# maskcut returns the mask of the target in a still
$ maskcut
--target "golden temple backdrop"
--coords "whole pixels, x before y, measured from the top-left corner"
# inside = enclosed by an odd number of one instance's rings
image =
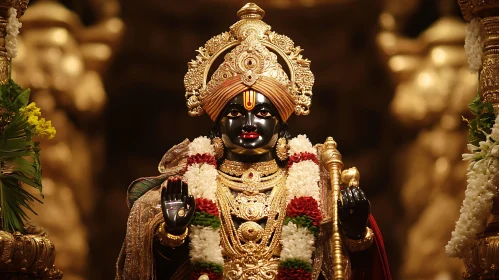
[[[57,250],[56,266],[65,273],[64,279],[113,279],[115,262],[124,238],[128,211],[124,197],[129,183],[139,177],[157,175],[157,163],[169,148],[185,139],[208,134],[212,124],[207,116],[193,118],[188,116],[184,99],[183,76],[196,49],[213,36],[227,30],[237,20],[236,12],[246,2],[224,0],[168,1],[94,0],[32,1],[22,21],[19,57],[13,60],[14,77],[21,85],[32,89],[34,99],[59,132],[54,140],[42,143],[42,161],[44,172],[45,204],[37,206],[38,216],[32,220],[46,229]],[[460,116],[468,114],[467,105],[476,94],[477,77],[468,72],[464,51],[465,25],[455,0],[376,0],[273,0],[255,2],[266,11],[265,21],[277,32],[287,35],[305,50],[303,55],[312,61],[311,68],[315,75],[314,97],[310,116],[290,117],[289,124],[292,134],[307,134],[314,143],[323,142],[327,136],[334,136],[347,168],[354,165],[361,171],[361,186],[370,198],[373,212],[383,232],[394,279],[459,279],[462,269],[462,262],[445,257],[444,249],[458,215],[464,193],[466,166],[460,159],[466,147],[466,127]]]

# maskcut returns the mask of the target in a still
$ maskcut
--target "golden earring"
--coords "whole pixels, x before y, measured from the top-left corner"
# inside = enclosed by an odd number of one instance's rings
[[[276,147],[276,154],[279,160],[283,161],[287,159],[288,157],[288,146],[287,139],[283,137],[282,137],[278,139]]]
[[[222,139],[218,137],[216,137],[212,139],[212,143],[215,153],[215,157],[217,160],[223,157],[224,151],[224,147]]]

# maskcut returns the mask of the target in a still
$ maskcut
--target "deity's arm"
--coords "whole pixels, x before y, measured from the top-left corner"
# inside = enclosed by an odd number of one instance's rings
[[[343,171],[341,178],[342,189],[340,192],[341,202],[338,202],[338,213],[340,222],[343,250],[343,256],[346,275],[346,279],[391,279],[382,237],[374,218],[370,213],[369,202],[362,191],[359,187],[359,180],[358,171],[353,168]],[[325,165],[321,163],[321,168],[319,186],[321,190],[321,194],[323,221],[321,227],[321,243],[318,248],[321,252],[315,255],[322,257],[322,264],[321,271],[331,276],[334,274],[332,266],[333,260],[332,250],[333,246],[331,237],[332,235],[332,228],[333,207],[331,198],[333,194],[329,171]],[[322,145],[316,145],[319,155],[322,151]]]
[[[189,242],[188,237],[182,245],[176,247],[172,247],[161,243],[161,239],[157,235],[153,242],[156,279],[184,279],[187,272],[189,268]],[[158,228],[156,232],[158,235]]]
[[[186,148],[190,141],[186,140],[180,144],[175,146],[167,152],[160,163],[159,168],[161,175],[154,177],[148,177],[139,179],[133,182],[128,190],[127,201],[130,208],[130,213],[128,218],[126,236],[117,263],[117,268],[116,279],[133,279],[148,280],[154,275],[172,275],[189,257],[185,257],[188,253],[188,237],[183,245],[176,248],[172,248],[166,245],[161,244],[160,237],[157,231],[164,222],[164,218],[161,207],[161,186],[170,176],[179,175],[185,167],[186,161]]]

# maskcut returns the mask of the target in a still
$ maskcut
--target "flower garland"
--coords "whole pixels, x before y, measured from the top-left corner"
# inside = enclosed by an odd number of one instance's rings
[[[467,56],[469,65],[469,69],[472,74],[479,72],[482,67],[483,47],[483,40],[480,34],[480,18],[474,18],[467,24],[466,31],[465,46],[465,51]]]
[[[288,176],[286,181],[287,195],[286,217],[282,231],[281,242],[282,248],[277,279],[312,279],[312,258],[315,247],[315,240],[318,234],[321,220],[319,182],[320,176],[316,150],[305,135],[300,135],[289,141],[290,151],[289,149]],[[190,255],[193,266],[193,273],[191,279],[223,279],[223,260],[220,243],[220,226],[219,211],[215,203],[216,199],[217,175],[215,153],[210,141],[207,137],[197,137],[189,146],[187,169],[184,175],[184,180],[189,184],[189,190],[196,200],[196,212],[192,224],[190,234]]]
[[[17,55],[18,50],[17,47],[17,36],[19,33],[19,28],[23,27],[22,26],[22,23],[20,23],[17,17],[17,10],[12,7],[8,9],[8,15],[9,15],[7,24],[6,29],[7,33],[5,37],[5,45],[7,52],[7,56],[10,58],[15,58]]]
[[[479,141],[479,147],[468,143],[469,154],[463,154],[463,160],[469,160],[467,176],[467,188],[465,192],[465,198],[460,211],[461,213],[450,240],[446,246],[446,253],[449,257],[462,258],[470,247],[475,239],[477,234],[481,232],[485,229],[487,219],[491,211],[493,198],[497,190],[496,186],[495,177],[499,170],[499,115],[495,120],[490,134],[483,132],[486,137],[486,141]]]
[[[195,199],[196,205],[196,209],[190,230],[190,256],[193,267],[192,279],[197,279],[203,275],[207,275],[211,279],[222,279],[223,261],[220,244],[220,225],[219,212],[215,202],[216,200],[217,173],[215,155],[210,139],[206,137],[199,137],[189,144],[187,169],[184,175],[184,179],[189,186],[189,190]]]
[[[278,273],[276,279],[312,279],[312,256],[315,249],[315,240],[319,231],[319,227],[322,217],[319,207],[320,195],[318,183],[320,179],[320,173],[316,151],[313,147],[311,143],[305,135],[298,135],[297,137],[289,141],[289,147],[288,176],[286,181],[287,197],[286,215],[282,232],[281,240],[282,248]]]

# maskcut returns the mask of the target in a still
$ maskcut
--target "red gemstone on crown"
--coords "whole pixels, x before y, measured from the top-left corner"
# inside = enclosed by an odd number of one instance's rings
[[[247,102],[247,105],[250,106],[253,104],[251,102]]]
[[[254,177],[253,176],[253,173],[251,171],[248,176],[250,178]]]

